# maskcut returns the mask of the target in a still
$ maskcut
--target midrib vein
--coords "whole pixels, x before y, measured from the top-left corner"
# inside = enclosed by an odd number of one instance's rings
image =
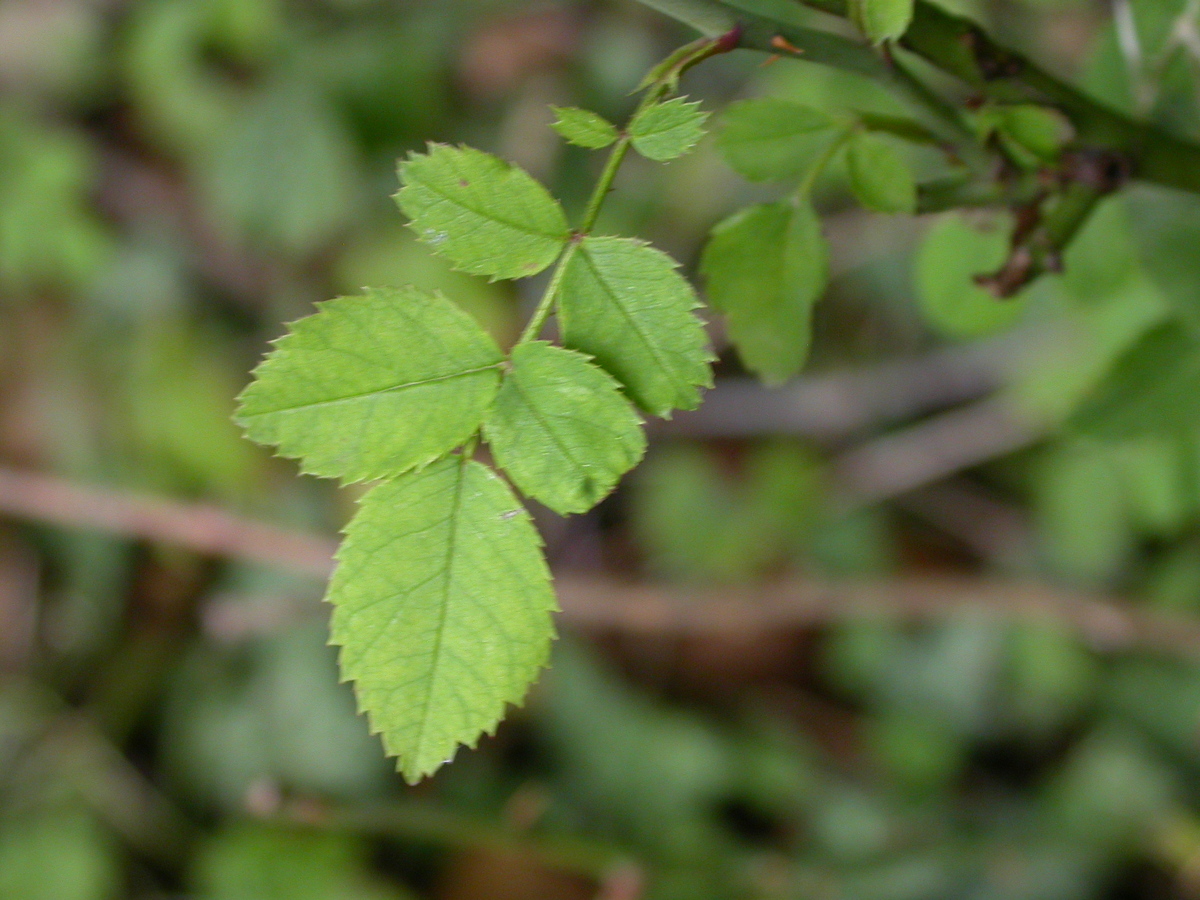
[[[267,415],[322,407],[351,401],[377,395],[392,393],[408,389],[440,383],[500,368],[500,362],[421,380],[401,383],[380,388],[366,390],[353,394],[303,403],[243,414],[243,418],[247,419]]]
[[[617,293],[603,276],[591,253],[584,246],[583,255],[597,282],[611,299],[612,302],[644,345],[660,368],[670,376],[675,374],[674,369],[662,355],[660,350],[650,339],[620,299]]]
[[[547,240],[565,241],[565,235],[554,232],[535,230],[527,225],[498,216],[480,209],[444,191],[429,181],[416,181],[414,185],[419,184],[446,202],[465,210],[488,221],[494,222],[525,234]]]
[[[452,506],[445,564],[445,575],[441,606],[435,634],[432,657],[433,663],[422,708],[414,762],[420,765],[428,727],[434,687],[440,666],[440,658],[450,602],[452,570],[458,523],[468,460],[465,457],[460,461]]]

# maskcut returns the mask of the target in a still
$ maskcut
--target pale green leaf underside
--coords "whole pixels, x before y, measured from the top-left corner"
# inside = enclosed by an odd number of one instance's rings
[[[493,731],[509,703],[519,703],[547,659],[554,632],[551,614],[557,607],[537,534],[526,511],[501,479],[484,465],[454,456],[371,489],[347,529],[327,598],[333,606],[331,641],[339,647],[342,678],[354,681],[358,702],[406,779],[413,783],[448,762],[460,744],[473,746],[481,733]]]
[[[760,182],[793,178],[805,172],[821,149],[824,139],[834,124],[833,120],[823,112],[791,101],[774,98],[761,98],[732,103],[721,116],[721,127],[716,136],[717,147],[732,168],[749,181]]]
[[[426,464],[454,449],[477,429],[499,386],[502,355],[490,337],[467,315],[443,297],[411,288],[374,290],[322,304],[317,313],[295,323],[255,371],[254,380],[241,395],[237,420],[252,440],[277,447],[282,456],[301,459],[303,471],[350,482],[389,477]]]
[[[878,44],[883,42],[900,38],[907,29],[912,19],[914,10],[914,0],[850,0],[850,9],[852,17],[864,34],[874,43]]]
[[[858,133],[852,140],[847,151],[847,165],[851,188],[864,207],[875,212],[912,214],[916,210],[917,196],[916,184],[911,169],[899,153],[886,139],[870,133]]]
[[[618,134],[616,127],[595,112],[573,107],[564,108],[552,107],[557,117],[552,126],[557,133],[570,143],[589,149],[600,149],[609,145],[617,140]]]
[[[809,205],[783,202],[748,207],[717,225],[704,252],[701,268],[707,282],[707,293],[712,306],[727,316],[730,337],[746,367],[770,384],[777,384],[797,373],[807,357],[811,341],[813,307],[825,288],[828,275],[828,252],[817,215]]]
[[[675,262],[656,249],[633,239],[610,237],[586,237],[567,260],[559,297],[559,315],[564,344],[586,353],[624,385],[628,393],[641,408],[654,415],[667,416],[674,408],[691,409],[700,404],[700,388],[712,386],[711,359],[702,323],[693,311],[700,305],[690,284],[677,272]]]
[[[522,492],[561,514],[581,513],[591,508],[613,489],[620,477],[639,461],[647,445],[640,419],[612,377],[578,353],[538,341],[519,345],[512,352],[512,370],[507,374],[485,422],[485,434],[497,462]]]
[[[652,105],[641,111],[629,125],[629,134],[634,148],[646,158],[657,161],[664,161],[676,158],[688,152],[697,144],[704,134],[704,124],[709,115],[700,109],[698,102],[689,102],[682,98],[675,98],[668,101]]]
[[[547,190],[527,173],[494,156],[471,148],[431,144],[426,154],[414,153],[400,164],[399,173],[402,186],[395,198],[421,240],[464,271],[497,279],[516,279],[538,274],[555,260],[568,238],[568,227],[563,211]]]

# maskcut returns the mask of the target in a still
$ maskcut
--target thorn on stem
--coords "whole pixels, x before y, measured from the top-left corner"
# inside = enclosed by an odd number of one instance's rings
[[[794,45],[781,35],[776,35],[771,38],[770,44],[773,48],[795,55],[802,55],[806,52],[801,48]]]

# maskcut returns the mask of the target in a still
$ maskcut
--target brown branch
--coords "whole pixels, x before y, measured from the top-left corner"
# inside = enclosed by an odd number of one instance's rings
[[[1052,428],[1052,423],[1021,412],[1003,398],[992,397],[929,418],[900,431],[877,438],[845,452],[834,461],[833,471],[838,504],[846,508],[867,505],[891,498],[1032,445],[1044,438]]]
[[[566,575],[555,581],[566,622],[585,631],[670,636],[804,629],[856,617],[893,617],[904,620],[923,619],[963,610],[984,612],[1008,619],[1041,619],[1068,624],[1100,649],[1143,647],[1200,655],[1200,622],[1188,617],[1151,613],[1105,598],[1064,591],[1045,586],[963,578],[896,578],[876,583],[824,584],[794,580],[748,588],[697,589],[636,584]],[[0,514],[66,527],[96,529],[129,537],[178,545],[200,552],[275,566],[292,572],[324,577],[331,571],[333,540],[256,523],[208,506],[192,506],[76,485],[60,479],[0,468]]]
[[[96,530],[149,541],[177,545],[208,555],[233,558],[324,578],[330,574],[336,540],[280,528],[246,519],[208,505],[187,505],[168,500],[105,489],[82,486],[63,479],[0,467],[0,514],[66,527]]]
[[[772,435],[792,435],[830,441],[842,440],[867,429],[977,399],[1007,384],[1018,364],[1040,348],[1045,338],[1025,331],[963,346],[943,348],[922,356],[892,360],[867,367],[802,377],[781,387],[768,389],[752,378],[722,378],[697,410],[677,414],[673,419],[653,422],[655,434],[732,438]]]
[[[901,621],[925,620],[967,611],[1007,620],[1041,621],[1069,625],[1099,651],[1144,647],[1192,655],[1200,654],[1200,622],[1191,617],[1147,612],[1110,599],[1036,584],[960,577],[901,577],[870,583],[828,583],[790,581],[736,589],[696,589],[615,583],[611,580],[561,579],[557,583],[565,615],[572,625],[589,631],[658,636],[765,633],[788,629],[800,630],[860,618],[889,618]]]

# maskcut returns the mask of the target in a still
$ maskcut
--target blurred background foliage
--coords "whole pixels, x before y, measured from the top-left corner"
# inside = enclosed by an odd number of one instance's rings
[[[4,519],[0,532],[0,891],[4,900],[401,900],[405,898],[782,898],[1044,900],[1200,897],[1200,662],[1191,648],[1134,640],[1117,627],[968,607],[915,616],[887,586],[934,573],[1116,595],[1140,615],[1200,616],[1200,359],[1190,342],[1200,315],[1200,200],[1137,187],[1106,203],[1070,251],[1066,269],[1008,306],[979,295],[969,276],[997,259],[1008,223],[986,212],[914,223],[857,212],[837,172],[820,193],[834,255],[832,291],[819,307],[811,375],[859,387],[806,409],[811,428],[777,413],[793,385],[774,393],[748,388],[714,321],[720,380],[711,408],[655,430],[647,462],[598,511],[567,523],[537,510],[557,572],[599,580],[616,607],[636,580],[685,596],[730,594],[749,621],[759,614],[745,586],[871,582],[884,600],[875,616],[846,618],[834,602],[793,627],[685,635],[565,627],[552,670],[497,735],[417,789],[404,788],[339,683],[313,579],[119,536]],[[6,468],[211,504],[304,531],[332,533],[348,518],[353,498],[242,441],[230,420],[233,399],[269,340],[318,301],[368,284],[411,283],[446,291],[504,343],[513,340],[532,293],[455,274],[413,243],[391,201],[396,157],[428,140],[470,142],[528,167],[578,211],[596,161],[553,136],[547,104],[580,104],[619,119],[642,72],[689,35],[626,0],[0,0],[0,456]],[[955,0],[1005,39],[1122,109],[1200,137],[1198,4],[1189,0]],[[708,227],[735,208],[768,195],[727,170],[711,142],[670,166],[628,165],[600,227],[645,235],[693,268]],[[805,64],[737,54],[697,68],[684,87],[716,112],[730,100],[772,93],[831,109],[901,110],[878,86]],[[905,380],[878,365],[909,359],[946,397],[841,427],[856,401],[881,410]],[[958,392],[939,365],[971,358],[984,387]],[[1163,359],[1179,359],[1175,381],[1155,375]],[[913,458],[931,474],[906,483]],[[939,410],[965,400],[963,418]]]

